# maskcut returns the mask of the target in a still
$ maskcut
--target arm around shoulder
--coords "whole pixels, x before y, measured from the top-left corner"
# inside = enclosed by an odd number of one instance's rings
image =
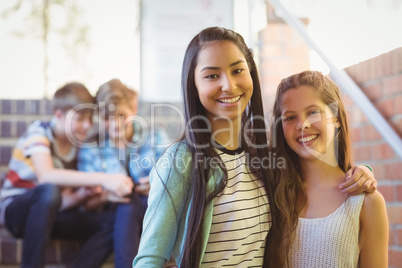
[[[389,231],[389,225],[385,201],[382,195],[377,191],[370,194],[366,194],[362,209],[360,216],[360,221],[361,225],[360,230],[361,241],[360,262],[360,268],[375,268],[388,267],[388,253]]]

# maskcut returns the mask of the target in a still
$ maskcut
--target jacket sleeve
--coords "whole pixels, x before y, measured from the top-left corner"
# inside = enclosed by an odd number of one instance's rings
[[[133,267],[147,268],[148,267],[163,267],[166,262],[170,259],[174,248],[182,244],[181,238],[183,237],[184,227],[186,212],[191,184],[191,155],[186,146],[182,143],[176,143],[167,149],[150,173],[150,178],[151,188],[148,200],[148,208],[145,215],[143,225],[143,231],[138,253],[133,263]]]

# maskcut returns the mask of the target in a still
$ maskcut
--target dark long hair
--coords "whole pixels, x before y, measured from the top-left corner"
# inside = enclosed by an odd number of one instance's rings
[[[303,190],[301,175],[301,168],[298,155],[290,148],[286,141],[284,136],[281,115],[281,104],[283,94],[289,90],[296,89],[300,86],[310,86],[318,93],[322,101],[330,108],[332,113],[336,116],[340,125],[336,138],[338,147],[335,150],[340,168],[345,172],[350,169],[352,164],[350,140],[346,112],[340,96],[339,90],[335,83],[321,73],[316,71],[306,71],[290,76],[282,80],[277,89],[273,112],[275,122],[273,123],[271,132],[274,136],[270,139],[274,142],[272,150],[276,151],[277,156],[284,157],[287,164],[287,168],[274,170],[277,174],[273,177],[277,185],[275,193],[275,200],[276,206],[280,212],[279,224],[280,228],[279,233],[281,238],[269,241],[270,248],[275,248],[275,251],[271,252],[270,256],[278,254],[278,248],[280,255],[280,262],[273,267],[281,267],[287,260],[287,254],[291,241],[293,240],[294,232],[298,222],[298,214],[303,207],[306,201],[306,196]]]
[[[192,179],[192,200],[186,233],[184,250],[180,267],[189,268],[199,267],[202,241],[204,212],[207,204],[225,187],[227,180],[227,173],[222,162],[218,171],[213,169],[208,163],[208,159],[220,159],[214,149],[211,138],[211,133],[198,131],[194,132],[190,129],[208,129],[206,120],[191,120],[198,117],[206,118],[206,112],[198,97],[194,74],[200,51],[213,41],[229,41],[234,43],[242,52],[246,58],[253,84],[253,94],[242,116],[242,130],[241,145],[248,154],[250,162],[254,158],[264,159],[268,157],[268,150],[267,137],[265,131],[251,131],[255,130],[265,130],[265,126],[260,84],[257,69],[252,54],[241,35],[231,30],[219,27],[212,27],[203,30],[191,40],[186,51],[183,64],[181,84],[184,101],[184,109],[186,125],[186,134],[185,139],[191,152],[193,160]],[[274,207],[272,187],[270,183],[270,170],[257,167],[249,167],[262,182],[268,195],[271,206],[271,216],[273,224],[270,233],[276,230],[276,208]],[[207,195],[206,185],[213,172],[223,172],[223,179],[219,186],[211,193]]]

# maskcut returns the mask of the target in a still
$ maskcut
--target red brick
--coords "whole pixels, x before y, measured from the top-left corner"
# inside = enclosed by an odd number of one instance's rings
[[[378,186],[378,190],[383,196],[386,202],[390,202],[394,201],[394,187],[389,185],[385,186],[384,185],[382,186]]]
[[[399,50],[394,50],[392,54],[393,60],[393,69],[394,73],[398,73],[402,71],[402,52],[399,48]]]
[[[390,122],[390,123],[393,128],[401,138],[402,136],[402,117],[398,118],[393,118]]]
[[[383,82],[384,96],[393,95],[394,93],[401,92],[402,90],[402,75],[397,75],[389,78],[386,78]]]
[[[383,71],[384,67],[383,66],[383,57],[381,56],[377,56],[379,57],[374,58],[374,69],[375,79],[376,79],[380,78],[384,76]]]
[[[397,187],[396,185],[396,200],[400,202],[402,202],[402,185],[398,185]],[[401,242],[402,244],[402,240],[401,238]]]
[[[365,60],[365,64],[367,67],[367,81],[370,81],[375,79],[376,77],[377,79],[376,71],[376,67],[375,58],[373,58],[366,61]]]
[[[397,234],[393,233],[391,229],[389,235],[388,247],[389,245],[389,247],[393,246],[397,244]]]
[[[393,233],[397,234],[395,235],[396,239],[394,240],[397,240],[393,242],[395,242],[395,246],[396,245],[402,246],[402,229],[395,229],[397,230],[393,230]]]
[[[282,55],[283,54],[282,49],[282,47],[276,44],[265,44],[262,48],[260,54],[261,57],[278,57]]]
[[[345,70],[345,71],[352,79],[353,80],[357,83],[358,81],[358,64],[354,64],[356,65],[349,66],[343,70]]]
[[[348,120],[350,124],[360,123],[364,123],[367,122],[367,119],[363,112],[357,107],[355,106],[349,110],[348,116]]]
[[[395,111],[394,112],[395,115],[401,115],[402,113],[402,94],[400,95],[395,97],[394,102]],[[402,84],[401,85],[401,94],[402,92]],[[400,82],[402,83],[402,81]]]
[[[261,38],[263,43],[276,43],[282,41],[283,37],[283,32],[285,28],[286,27],[290,27],[283,23],[271,23],[267,25],[267,27],[262,31]]]
[[[353,128],[352,130],[351,128],[350,134],[352,142],[353,143],[358,143],[362,141],[363,141],[362,133],[362,129],[360,128]]]
[[[363,130],[364,136],[364,140],[366,141],[381,140],[382,138],[382,136],[381,135],[373,125],[369,125],[365,127],[364,128],[364,132]]]
[[[392,117],[394,114],[394,99],[387,99],[389,100],[385,100],[377,102],[375,105],[380,113],[383,117],[388,118]]]
[[[369,165],[373,168],[374,176],[376,179],[377,180],[384,180],[385,175],[384,174],[384,165],[382,164],[371,164]]]
[[[293,70],[292,73],[297,73],[301,72],[310,68],[309,58],[308,60],[308,58],[304,59],[305,58],[300,58],[297,60],[293,60],[292,69]]]
[[[398,244],[398,230],[400,230],[392,226],[389,226],[389,246],[393,246]]]
[[[387,159],[391,159],[395,157],[395,154],[392,148],[386,143],[382,143],[372,147],[372,159],[380,160]]]
[[[398,250],[390,250],[389,253],[389,267],[401,268],[402,266],[402,251]]]
[[[362,89],[368,98],[372,101],[374,101],[382,97],[382,91],[381,84],[379,83],[374,83],[376,84],[371,84],[373,85],[363,87],[363,89]]]
[[[388,204],[387,209],[389,221],[390,224],[402,224],[402,207],[393,206]]]
[[[358,161],[371,160],[371,151],[370,146],[361,146],[359,147],[354,147],[353,150],[353,157],[355,161]]]
[[[346,108],[352,105],[354,105],[354,103],[352,99],[346,94],[342,94],[342,96],[341,97],[345,107]]]
[[[385,178],[383,179],[392,180],[402,180],[402,162],[398,162],[396,163],[388,164],[384,165],[385,174]]]
[[[357,79],[356,83],[360,84],[367,81],[367,66],[364,64],[358,64]]]
[[[389,52],[387,53],[386,53],[381,56],[382,60],[382,64],[383,76],[386,76],[391,74],[392,72],[392,62],[391,53]]]
[[[285,48],[284,55],[292,59],[304,59],[308,61],[309,54],[308,52],[308,48],[305,48],[306,51],[303,51],[303,47],[298,44],[294,45],[289,45],[285,46]]]

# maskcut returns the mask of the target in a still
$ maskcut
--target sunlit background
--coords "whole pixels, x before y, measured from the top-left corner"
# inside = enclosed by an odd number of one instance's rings
[[[164,4],[180,14],[180,7],[195,8],[197,4],[211,7],[211,18],[220,14],[230,14],[232,27],[244,36],[249,45],[258,53],[258,33],[266,24],[266,1],[262,0],[175,0],[171,1],[149,0],[119,0],[115,1],[101,0],[79,0],[48,1],[48,27],[43,24],[43,0],[10,0],[0,2],[0,99],[35,98],[50,97],[57,88],[66,82],[75,80],[84,83],[93,93],[103,83],[112,78],[119,78],[128,85],[143,92],[144,74],[140,72],[146,68],[147,62],[141,61],[141,52],[152,44],[141,42],[141,18],[144,20],[151,9]],[[294,14],[301,18],[309,18],[308,31],[312,38],[338,67],[343,68],[402,46],[402,6],[400,0],[282,0],[281,2]],[[171,65],[173,75],[167,79],[149,71],[146,76],[147,80],[164,84],[172,83],[179,88],[180,56],[175,56]],[[313,51],[311,57],[311,68],[328,73],[328,68]],[[188,33],[188,39],[176,41],[176,55],[184,55],[184,49],[190,38]],[[150,101],[155,100],[161,101],[160,96],[150,91],[141,95]],[[195,26],[190,32],[193,36],[200,30]],[[45,26],[49,30],[45,42],[43,33]],[[184,16],[182,26],[189,25]],[[177,93],[171,100],[178,100]],[[161,56],[154,50],[153,55]],[[191,10],[195,15],[199,10]],[[223,21],[223,26],[227,26],[227,21]]]

